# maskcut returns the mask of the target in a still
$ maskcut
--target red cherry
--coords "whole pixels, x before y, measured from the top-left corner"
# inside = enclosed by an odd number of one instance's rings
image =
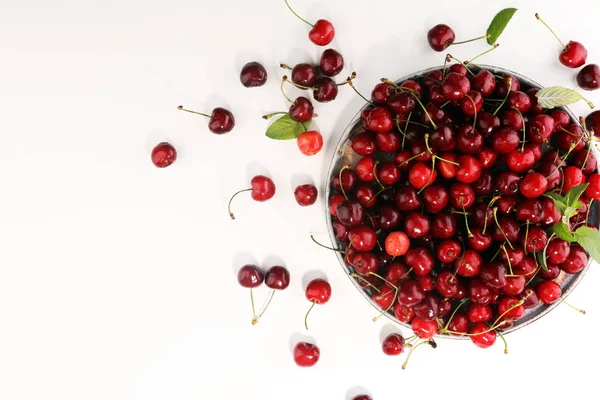
[[[331,77],[338,75],[343,68],[344,64],[344,60],[342,55],[337,51],[333,49],[327,49],[321,54],[320,65],[320,70],[323,75]]]
[[[589,177],[588,182],[588,186],[584,194],[588,199],[599,200],[600,200],[600,174],[594,174]]]
[[[242,287],[249,288],[255,288],[259,286],[263,283],[264,279],[264,275],[258,267],[254,265],[244,265],[239,271],[237,276],[238,282]]]
[[[313,96],[315,100],[319,102],[324,103],[332,101],[337,97],[338,91],[338,87],[336,83],[330,77],[322,76],[324,77],[317,78],[313,86]]]
[[[419,190],[429,185],[434,182],[437,176],[437,171],[432,169],[427,165],[423,163],[419,162],[412,167],[409,172],[409,181],[412,186],[418,190]]]
[[[469,80],[465,76],[455,73],[449,73],[444,80],[441,87],[442,93],[447,100],[452,101],[456,101],[462,99],[469,92],[471,88]]]
[[[589,64],[584,67],[577,75],[577,82],[580,88],[587,90],[595,90],[600,88],[600,67],[596,64]]]
[[[297,365],[301,367],[311,367],[315,365],[318,361],[320,357],[320,349],[315,345],[310,343],[304,342],[300,342],[295,345],[293,353],[294,360]]]
[[[587,265],[588,261],[588,257],[584,250],[579,247],[575,246],[570,249],[568,256],[565,261],[560,265],[560,269],[564,271],[569,274],[574,274],[582,271]]]
[[[465,250],[464,254],[455,262],[455,266],[458,275],[469,278],[475,277],[479,275],[483,260],[479,253],[475,251],[471,250]]]
[[[407,323],[411,321],[414,317],[415,316],[413,308],[410,306],[406,306],[399,303],[396,303],[393,309],[395,317],[401,322]]]
[[[434,337],[438,330],[437,321],[433,320],[434,321],[426,321],[418,317],[414,317],[411,324],[412,329],[416,336],[422,339],[430,339]]]
[[[292,104],[289,109],[289,114],[292,119],[299,122],[306,122],[312,119],[314,111],[314,108],[310,100],[304,97],[298,97]]]
[[[298,85],[306,87],[313,87],[317,79],[317,76],[315,68],[313,65],[306,63],[301,63],[294,66],[292,70],[291,75],[292,82]]]
[[[559,284],[553,281],[542,281],[536,286],[535,290],[538,297],[544,304],[551,304],[560,299],[562,294],[562,290]]]
[[[303,155],[311,156],[316,154],[322,149],[323,145],[323,140],[322,136],[319,132],[312,130],[314,131],[307,131],[300,134],[297,139],[297,144],[300,151]]]
[[[585,123],[588,130],[593,131],[596,136],[600,136],[600,109],[589,114],[585,119]]]
[[[494,330],[490,330],[488,326],[484,323],[478,323],[471,328],[469,332],[471,341],[477,346],[481,348],[488,348],[492,346],[495,342],[496,338],[496,333]]]
[[[195,114],[201,115],[210,119],[208,124],[209,130],[213,133],[218,134],[222,134],[230,132],[234,128],[235,124],[235,119],[232,113],[225,109],[220,107],[213,109],[211,115],[191,110],[185,109],[181,105],[177,107],[179,110]]]
[[[371,156],[376,152],[377,148],[375,140],[373,136],[366,133],[360,133],[352,139],[352,148],[355,152],[361,156]]]
[[[265,277],[265,285],[270,288],[276,290],[285,290],[289,285],[290,278],[289,271],[285,267],[281,266],[273,266],[266,272]]]
[[[467,314],[468,318],[471,323],[478,323],[485,322],[489,321],[492,317],[492,310],[489,305],[485,305],[473,303],[468,307]]]
[[[546,192],[548,185],[547,179],[542,175],[538,173],[530,173],[523,178],[520,184],[520,191],[525,197],[530,198],[536,198],[542,196]]]
[[[496,80],[494,75],[490,71],[484,70],[480,70],[472,79],[472,88],[480,92],[483,97],[489,97],[494,91],[496,87]]]
[[[562,192],[567,193],[571,189],[583,183],[584,179],[582,171],[578,168],[573,166],[567,166],[563,171],[563,176],[564,180]]]
[[[377,243],[377,236],[373,228],[365,225],[361,225],[353,228],[349,231],[348,237],[350,241],[353,248],[360,252],[368,252],[374,249]]]
[[[448,325],[448,330],[452,332],[451,335],[454,336],[462,336],[461,334],[467,333],[469,325],[469,321],[466,315],[462,313],[456,313]]]
[[[300,206],[308,206],[314,204],[316,201],[318,194],[317,188],[313,185],[309,184],[303,184],[305,185],[300,185],[295,189],[294,194],[295,198],[297,202]]]
[[[388,82],[383,82],[376,85],[371,94],[371,98],[374,103],[378,105],[386,105],[389,98],[398,92],[398,90],[395,86]]]
[[[564,65],[570,68],[578,68],[585,64],[587,57],[587,51],[585,47],[580,43],[575,41],[569,41],[561,52],[559,56],[559,61]]]
[[[313,27],[309,32],[309,39],[315,44],[319,46],[325,46],[331,43],[334,38],[335,34],[335,29],[332,23],[323,19],[321,19],[316,21]]]
[[[544,114],[540,114],[533,117],[530,121],[528,127],[527,132],[529,139],[536,143],[546,143],[555,131],[554,120],[551,116]]]
[[[410,246],[410,240],[405,233],[400,231],[392,232],[386,237],[385,244],[385,249],[388,254],[393,257],[402,256],[406,254]]]
[[[375,107],[369,111],[367,118],[366,128],[371,131],[376,132],[386,132],[390,131],[393,127],[393,121],[390,113],[387,109],[380,107]]]
[[[482,169],[478,159],[472,156],[468,155],[464,155],[459,157],[458,162],[460,165],[457,171],[456,178],[459,182],[468,183],[472,183],[478,180],[481,175]]]
[[[428,275],[433,269],[435,261],[429,250],[423,247],[418,247],[416,248],[412,248],[407,251],[405,255],[405,262],[409,267],[413,268],[414,274],[418,277]]]
[[[328,204],[329,208],[329,211],[332,216],[337,217],[337,208],[340,203],[346,200],[346,198],[341,194],[334,194],[329,200]]]
[[[249,62],[243,66],[240,76],[240,80],[243,86],[250,88],[251,87],[258,87],[262,86],[266,83],[267,79],[267,73],[264,67],[260,63],[256,62]]]
[[[401,335],[396,333],[392,333],[385,338],[382,344],[383,351],[386,355],[393,356],[398,355],[402,353],[404,349],[405,341]]]
[[[251,191],[251,196],[253,200],[257,201],[262,202],[266,201],[270,199],[275,195],[276,189],[275,185],[271,179],[265,176],[261,175],[256,175],[251,180],[251,188],[241,190],[237,192],[230,198],[228,206],[228,211],[231,219],[235,219],[234,215],[231,211],[231,204],[233,199],[240,193],[248,191]]]
[[[166,142],[162,142],[156,145],[152,151],[151,156],[152,163],[159,168],[164,168],[169,166],[175,161],[177,157],[177,153],[174,147],[170,144]]]
[[[307,299],[314,304],[310,308],[306,314],[305,319],[305,326],[308,331],[307,319],[310,312],[315,304],[321,305],[327,303],[331,296],[331,288],[330,284],[326,281],[322,279],[315,279],[310,281],[306,288],[305,293]]]
[[[443,51],[447,48],[453,43],[455,39],[455,35],[453,30],[447,25],[443,24],[439,24],[431,28],[428,32],[427,37],[430,47],[434,50],[439,52]]]

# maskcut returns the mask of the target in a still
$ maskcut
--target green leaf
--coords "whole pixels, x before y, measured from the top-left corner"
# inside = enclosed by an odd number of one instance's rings
[[[574,232],[574,236],[576,240],[589,254],[596,262],[600,262],[600,232],[592,228],[586,226],[582,226]]]
[[[507,8],[500,11],[494,18],[490,24],[487,30],[487,34],[491,35],[487,39],[487,43],[490,45],[494,45],[499,37],[502,33],[513,16],[517,9],[515,8]]]
[[[551,229],[556,235],[559,238],[569,242],[575,242],[576,240],[574,236],[569,229],[569,227],[563,222],[559,222],[554,225],[553,225]]]
[[[562,215],[564,215],[567,208],[567,204],[565,203],[565,199],[562,195],[552,192],[548,192],[543,195],[545,196],[552,199],[554,202],[555,206]]]
[[[539,90],[536,94],[537,99],[540,106],[546,109],[550,109],[558,107],[562,107],[567,105],[572,104],[584,99],[579,92],[575,91],[575,90],[558,86],[551,86]]]
[[[541,266],[543,270],[548,271],[548,269],[546,261],[546,248],[548,247],[545,247],[544,250],[536,253],[535,254],[537,260],[539,265]]]
[[[310,120],[304,123],[301,123],[292,119],[289,114],[285,114],[270,125],[266,132],[266,136],[272,139],[279,140],[288,140],[297,138],[300,134],[308,130],[311,122]]]
[[[588,183],[584,183],[574,187],[568,191],[565,197],[565,204],[570,207],[579,208],[581,204],[577,207],[577,204],[580,197],[587,188],[589,184]]]
[[[567,207],[564,212],[563,215],[568,219],[578,214],[578,209],[573,207]]]

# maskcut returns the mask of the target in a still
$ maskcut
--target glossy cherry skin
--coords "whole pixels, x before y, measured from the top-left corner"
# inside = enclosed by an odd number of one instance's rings
[[[511,319],[516,320],[521,318],[525,314],[525,309],[523,305],[516,305],[519,301],[519,299],[512,297],[504,297],[499,300],[498,304],[497,309],[499,315],[503,315],[502,319]]]
[[[266,83],[267,79],[267,73],[263,65],[257,62],[249,62],[243,66],[240,76],[240,80],[243,86],[250,88],[251,87],[258,87],[262,86]]]
[[[595,90],[600,88],[600,67],[596,64],[589,64],[584,67],[577,75],[577,82],[580,88],[587,90]]]
[[[522,235],[521,239],[521,243],[525,248],[527,252],[534,253],[538,252],[544,249],[548,239],[548,237],[545,230],[539,227],[535,226],[530,228],[527,235]]]
[[[562,193],[567,193],[571,189],[583,183],[584,179],[582,171],[578,168],[573,166],[569,166],[563,169],[563,175],[564,179]]]
[[[467,311],[467,316],[470,322],[473,323],[488,322],[492,317],[492,310],[489,305],[485,305],[473,303],[469,307]]]
[[[419,162],[412,167],[409,172],[409,181],[412,186],[418,190],[419,190],[429,185],[434,182],[437,176],[437,171],[431,169],[431,167],[423,163]]]
[[[371,396],[367,395],[358,395],[351,399],[354,400],[373,400]]]
[[[482,167],[482,168],[487,169],[491,168],[495,163],[497,159],[497,155],[494,151],[493,149],[485,147],[478,154],[479,160]]]
[[[378,132],[375,136],[377,147],[380,151],[392,153],[397,151],[401,149],[402,144],[402,140],[399,134],[390,130],[385,132]]]
[[[534,308],[538,306],[540,301],[536,293],[533,289],[529,288],[527,288],[519,295],[517,296],[521,299],[525,299],[525,301],[523,305],[525,309],[530,309]]]
[[[487,170],[484,170],[481,175],[479,179],[472,184],[472,188],[477,196],[488,196],[492,194],[494,190],[495,186],[495,181],[491,173],[487,172]]]
[[[503,195],[507,196],[516,195],[519,191],[521,179],[517,174],[510,172],[503,172],[498,175],[496,182],[496,189]]]
[[[446,297],[451,297],[455,296],[458,290],[458,286],[459,280],[455,277],[453,272],[449,269],[443,269],[438,275],[435,281],[435,289],[441,296]]]
[[[422,214],[415,212],[411,212],[405,217],[404,224],[404,231],[410,239],[417,239],[427,235],[429,233],[431,226],[429,219]]]
[[[348,240],[348,236],[349,228],[339,221],[333,221],[332,224],[334,231],[336,239],[341,242],[347,242]]]
[[[525,277],[521,276],[514,277],[507,277],[507,283],[502,289],[503,293],[509,296],[516,296],[520,294],[524,291],[526,283]]]
[[[264,279],[264,275],[258,267],[254,265],[244,265],[238,272],[237,278],[239,283],[242,287],[249,288],[255,288],[259,286],[263,283]]]
[[[511,75],[505,75],[503,80],[496,86],[495,94],[500,98],[504,98],[508,92],[509,87],[508,83],[510,79],[510,91],[512,92],[520,90],[520,83],[517,78]]]
[[[542,269],[538,272],[538,276],[542,279],[548,280],[552,280],[556,279],[559,275],[561,271],[560,267],[556,265],[551,264],[547,264],[546,269]]]
[[[405,233],[400,231],[392,232],[386,237],[385,244],[385,249],[388,255],[396,257],[401,256],[406,254],[410,246],[410,240]]]
[[[433,237],[437,239],[447,239],[452,237],[456,234],[457,230],[456,215],[446,212],[440,212],[434,216],[431,225],[431,229]]]
[[[398,89],[395,86],[388,82],[383,82],[376,85],[371,94],[371,98],[373,102],[377,105],[386,105],[390,97],[397,93]]]
[[[444,187],[437,185],[432,185],[434,186],[429,186],[424,190],[423,195],[425,206],[428,212],[433,213],[438,213],[445,209],[449,201],[449,192]]]
[[[438,52],[444,51],[447,48],[454,42],[455,38],[455,34],[453,30],[448,25],[442,24],[438,24],[429,30],[427,34],[428,43],[432,49]]]
[[[454,316],[450,322],[448,326],[448,330],[452,332],[451,335],[454,336],[462,336],[461,334],[467,333],[469,325],[469,321],[466,315],[463,313],[458,312]]]
[[[314,185],[308,184],[303,184],[305,185],[300,185],[295,189],[294,194],[295,198],[297,202],[300,206],[309,206],[315,203],[317,199],[318,194],[318,190]]]
[[[375,139],[372,134],[364,133],[360,133],[352,139],[351,146],[355,153],[361,156],[371,156],[377,151],[377,147]]]
[[[414,317],[415,316],[413,308],[410,306],[406,306],[399,304],[401,303],[396,303],[393,308],[394,314],[397,319],[401,322],[407,323],[411,321]]]
[[[344,60],[342,55],[337,51],[333,49],[327,49],[321,54],[320,65],[320,70],[322,74],[331,77],[337,75],[343,69],[344,65]]]
[[[582,149],[572,154],[570,161],[572,165],[581,169],[584,175],[589,175],[595,172],[597,168],[598,164],[596,157],[589,149]]]
[[[492,146],[496,153],[501,154],[505,154],[509,153],[514,150],[518,147],[521,139],[520,139],[519,135],[515,129],[505,127],[498,130],[492,135]]]
[[[466,209],[470,208],[474,204],[475,200],[475,193],[472,187],[466,183],[456,182],[451,185],[450,190],[450,203],[458,209],[462,209],[463,207]]]
[[[362,225],[351,228],[349,232],[348,237],[352,247],[360,252],[368,252],[374,249],[377,243],[377,236],[374,229],[366,225]]]
[[[466,154],[470,154],[477,155],[482,149],[484,144],[484,140],[483,136],[475,129],[473,129],[471,125],[462,125],[458,130],[456,136],[456,146],[458,150]]]
[[[483,97],[489,97],[494,91],[496,87],[496,80],[493,74],[489,71],[485,70],[480,70],[472,79],[472,88],[480,92]]]
[[[414,317],[412,321],[411,326],[415,335],[421,339],[431,339],[437,333],[438,329],[437,321],[426,321],[418,317]]]
[[[564,128],[566,131],[559,129],[557,136],[557,143],[558,147],[564,151],[568,151],[574,143],[575,146],[572,151],[579,151],[585,147],[585,141],[583,137],[584,133],[582,127],[577,124],[572,124],[565,127]],[[589,129],[594,129],[587,124],[588,120],[586,118],[586,124]],[[593,112],[590,116],[594,114]]]
[[[592,131],[593,129],[595,136],[600,136],[600,109],[589,114],[585,119],[586,126],[588,130]]]
[[[399,114],[407,114],[413,111],[415,107],[415,102],[414,98],[411,93],[405,92],[400,92],[390,96],[387,102],[387,105],[394,113]]]
[[[273,266],[266,272],[265,277],[265,285],[271,289],[282,290],[286,289],[289,285],[290,278],[289,271],[285,267],[281,266]]]
[[[216,134],[222,134],[230,132],[234,128],[235,124],[235,118],[231,112],[223,108],[218,107],[212,111],[208,126],[210,131]]]
[[[507,271],[505,266],[501,263],[496,262],[485,265],[481,268],[480,276],[483,283],[493,288],[500,289],[506,285],[506,277]]]
[[[310,64],[306,63],[301,63],[294,66],[291,73],[291,78],[292,82],[298,85],[306,87],[313,87],[316,81],[317,77],[316,70],[314,66]]]
[[[394,201],[397,207],[400,211],[413,211],[419,209],[423,203],[421,198],[417,192],[413,187],[409,186],[405,186],[398,189],[395,193]]]
[[[599,200],[600,200],[600,174],[594,174],[589,177],[588,186],[584,194],[588,199]]]
[[[314,112],[314,108],[310,100],[304,97],[298,97],[290,107],[289,110],[289,114],[292,119],[299,122],[306,122],[312,119]]]
[[[315,100],[322,103],[330,102],[336,98],[338,93],[338,87],[336,83],[331,78],[327,77],[321,77],[316,79],[313,87],[314,88],[313,95]]]
[[[260,175],[256,175],[251,180],[251,195],[252,199],[256,201],[263,202],[268,200],[272,198],[275,194],[276,188],[273,182],[270,178]]]
[[[497,334],[494,330],[490,331],[488,326],[484,323],[478,323],[471,328],[469,332],[471,341],[478,347],[483,348],[488,348],[492,346],[495,342]]]
[[[177,157],[177,153],[174,147],[170,144],[166,142],[162,142],[156,145],[152,151],[151,156],[152,163],[159,168],[164,168],[169,166],[175,161]]]
[[[405,341],[401,335],[396,333],[392,333],[385,338],[382,344],[382,348],[383,352],[387,355],[393,356],[398,355],[402,353],[404,349]]]
[[[450,73],[446,75],[441,87],[442,93],[447,100],[452,101],[456,101],[462,99],[470,91],[471,87],[470,82],[467,77],[456,73]]]
[[[369,111],[367,118],[366,124],[366,128],[370,131],[375,132],[386,132],[390,131],[393,127],[393,122],[392,117],[389,111],[382,107],[375,107]]]
[[[537,224],[542,221],[543,213],[542,203],[536,199],[526,199],[518,204],[516,210],[516,214],[517,220],[524,222],[529,221],[530,223]]]
[[[387,230],[391,230],[395,228],[401,223],[402,215],[399,210],[395,207],[391,205],[382,205],[379,210],[380,221],[380,225],[382,229]]]
[[[385,275],[385,279],[397,286],[402,280],[408,276],[409,268],[405,264],[398,261],[393,261],[395,262],[391,262],[387,268]]]
[[[531,106],[531,101],[529,97],[526,93],[519,91],[515,91],[510,93],[508,97],[507,102],[508,107],[512,109],[514,107],[522,113],[526,113]]]
[[[585,47],[580,43],[575,41],[569,41],[563,49],[559,55],[559,61],[564,65],[570,68],[578,68],[585,64],[587,57],[587,51]]]
[[[334,194],[329,200],[328,205],[329,211],[332,216],[337,217],[337,208],[340,203],[346,200],[346,198],[341,194]]]
[[[390,186],[396,183],[400,178],[400,171],[396,164],[392,161],[388,161],[390,162],[385,162],[380,165],[377,171],[377,175],[380,183],[386,186]]]
[[[584,250],[577,246],[573,246],[570,250],[569,254],[564,262],[560,266],[561,270],[562,270],[569,274],[574,274],[579,272],[583,270],[586,266],[588,262],[588,257]]]
[[[543,175],[534,172],[526,175],[520,182],[520,191],[522,195],[528,198],[536,198],[542,196],[546,192],[548,185],[547,179]]]
[[[517,111],[512,109],[509,109],[504,111],[501,115],[501,123],[503,127],[507,127],[519,131],[522,129],[524,121],[522,116]]]
[[[326,281],[322,279],[315,279],[310,281],[306,288],[305,293],[307,300],[315,303],[320,305],[324,304],[328,302],[331,296],[331,285]]]
[[[458,161],[460,165],[457,170],[456,180],[463,183],[472,183],[478,180],[481,175],[482,169],[478,159],[470,155],[463,155],[459,157]]]
[[[311,367],[315,365],[318,361],[320,357],[320,349],[315,345],[310,343],[304,342],[300,342],[295,345],[293,353],[294,360],[297,365],[301,367]]]
[[[464,253],[455,263],[455,268],[458,275],[468,278],[477,277],[480,273],[481,267],[483,263],[483,259],[477,251],[467,249]]]
[[[355,190],[357,183],[357,174],[350,169],[344,169],[339,173],[333,175],[331,179],[331,185],[335,190],[340,191],[343,185],[343,191],[347,194],[352,192]]]
[[[483,105],[483,97],[481,93],[474,90],[470,90],[459,102],[459,106],[463,114],[469,116],[475,116],[481,109]],[[458,63],[454,65],[459,65]]]
[[[436,256],[439,261],[443,263],[451,263],[458,259],[462,252],[462,247],[460,243],[456,240],[449,239],[441,242],[436,246]]]
[[[412,248],[407,251],[405,255],[405,262],[409,267],[413,268],[413,271],[416,276],[424,276],[429,274],[433,269],[435,262],[434,258],[431,254],[429,250],[423,247],[418,247],[416,248]]]
[[[361,253],[357,253],[353,255],[350,263],[355,269],[357,273],[362,275],[369,276],[369,273],[374,273],[378,270],[379,266],[379,259],[374,254],[366,252]],[[349,247],[352,249],[354,247]]]
[[[473,302],[479,304],[488,304],[491,302],[493,291],[494,290],[485,284],[478,278],[474,278],[470,280],[467,294],[469,299]]]
[[[506,162],[507,167],[512,171],[517,172],[523,172],[533,167],[535,163],[535,154],[530,150],[526,149],[522,152],[521,149],[516,149],[511,152],[507,155]]]
[[[562,294],[562,290],[559,284],[553,281],[543,281],[538,284],[535,288],[536,293],[540,301],[545,304],[551,304],[559,300]]]
[[[320,19],[315,22],[312,28],[309,32],[309,39],[315,44],[319,46],[325,46],[331,43],[335,36],[335,29],[333,25],[330,21],[324,19]]]
[[[548,258],[548,262],[552,264],[561,264],[565,262],[570,255],[571,247],[567,241],[558,238],[554,238],[548,245],[546,252]]]
[[[536,143],[543,143],[547,142],[554,132],[554,120],[551,116],[544,114],[540,114],[533,117],[529,123],[528,127],[527,132],[529,139]]]

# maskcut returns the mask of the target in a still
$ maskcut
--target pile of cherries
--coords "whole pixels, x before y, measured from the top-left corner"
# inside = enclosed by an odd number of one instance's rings
[[[384,79],[372,91],[370,104],[365,108],[351,135],[349,144],[357,161],[350,165],[343,165],[331,178],[332,195],[329,199],[329,209],[338,246],[352,274],[380,308],[405,324],[410,324],[416,337],[428,341],[436,334],[467,336],[478,346],[485,348],[493,345],[498,335],[525,315],[527,309],[561,300],[561,287],[556,279],[562,274],[576,274],[585,268],[589,257],[582,248],[549,234],[547,230],[563,218],[548,192],[564,193],[586,181],[589,185],[580,200],[581,207],[570,222],[572,229],[587,223],[592,201],[600,199],[600,175],[596,174],[597,161],[590,149],[590,138],[584,127],[574,122],[563,109],[545,110],[538,105],[535,94],[539,89],[522,85],[516,77],[460,64],[455,64],[397,84]],[[401,354],[405,344],[394,333],[383,342],[386,354]],[[538,261],[541,253],[546,254],[547,268],[543,268]]]

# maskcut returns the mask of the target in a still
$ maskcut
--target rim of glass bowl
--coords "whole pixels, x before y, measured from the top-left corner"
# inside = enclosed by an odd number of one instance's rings
[[[331,215],[329,213],[328,202],[331,195],[330,179],[333,173],[342,163],[347,164],[353,152],[349,144],[349,138],[360,119],[361,112],[370,105],[366,103],[357,113],[345,129],[336,146],[332,156],[327,174],[327,178],[325,198],[325,215],[331,242],[337,244],[333,228]],[[541,318],[562,302],[558,301],[549,305],[540,305],[530,310],[510,328],[502,331],[503,335],[510,333],[530,324]],[[574,289],[581,280],[593,262],[590,257],[585,268],[577,274],[569,275],[562,272],[558,279],[563,290],[563,298],[567,297]],[[514,75],[520,82],[532,87],[541,88],[540,84],[529,78],[508,69],[484,64],[479,64],[475,69],[486,69],[494,73]],[[382,312],[382,308],[373,301],[368,290],[361,287],[357,280],[348,275],[353,271],[347,266],[341,253],[336,252],[336,256],[344,271],[348,277],[367,300],[378,312]],[[419,78],[432,71],[439,70],[444,66],[436,66],[407,75],[395,82],[399,83],[410,79]],[[595,202],[590,213],[590,219],[595,227],[600,227],[600,204]],[[384,314],[387,318],[411,330],[410,324],[399,321],[391,311]],[[444,338],[464,340],[469,336],[453,336],[446,334],[436,334],[436,338]],[[578,118],[566,107],[562,107],[568,114],[573,121],[577,122]],[[596,147],[592,147],[592,152],[600,161],[600,153]]]

